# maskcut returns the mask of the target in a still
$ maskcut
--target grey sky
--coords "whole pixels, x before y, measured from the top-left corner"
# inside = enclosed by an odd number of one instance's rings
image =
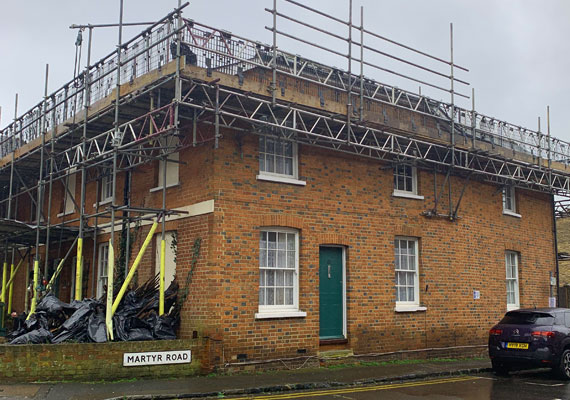
[[[570,2],[563,0],[534,1],[528,0],[475,1],[441,0],[353,0],[354,24],[360,23],[360,5],[364,6],[364,24],[366,28],[443,58],[449,59],[449,22],[454,24],[455,62],[470,69],[469,73],[457,74],[475,87],[477,111],[536,130],[538,116],[542,116],[545,131],[546,105],[550,105],[552,134],[570,142],[570,128],[566,115],[569,104],[570,81],[567,76],[570,69],[570,23]],[[67,28],[74,23],[106,23],[118,21],[119,0],[63,0],[51,1],[29,0],[25,2],[4,1],[0,8],[0,46],[3,56],[0,65],[0,105],[2,109],[2,128],[14,117],[14,94],[19,92],[19,115],[40,101],[43,95],[45,63],[50,64],[49,92],[53,91],[73,77],[76,32]],[[184,10],[185,17],[266,43],[271,43],[271,33],[263,28],[271,23],[271,17],[263,8],[272,6],[272,0],[195,0]],[[125,0],[125,22],[158,20],[178,5],[176,0]],[[346,61],[279,37],[278,44],[282,49],[346,69]],[[117,40],[117,30],[108,28],[94,31],[94,61],[113,51]],[[346,30],[336,24],[308,15],[302,10],[278,0],[278,8],[343,35],[347,34]],[[283,22],[280,27],[346,53],[346,44]],[[348,15],[348,0],[306,0],[306,4],[325,10],[345,19]],[[438,69],[448,74],[448,68],[410,54],[381,41],[369,41],[369,45]],[[364,74],[382,82],[417,91],[419,85],[367,67]],[[365,54],[366,60],[422,78],[426,75],[371,54]],[[422,92],[435,98],[449,101],[449,95],[422,87]],[[129,28],[124,30],[124,38],[129,39],[143,28]],[[456,90],[470,95],[472,88],[459,85]],[[459,99],[458,105],[471,108],[471,101]],[[445,82],[429,77],[429,81],[441,84]],[[354,30],[355,40],[360,35]],[[360,68],[356,62],[352,68]]]

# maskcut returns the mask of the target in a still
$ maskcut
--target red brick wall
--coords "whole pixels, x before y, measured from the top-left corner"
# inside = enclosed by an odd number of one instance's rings
[[[393,175],[389,164],[307,146],[299,146],[299,174],[306,187],[258,181],[258,152],[256,135],[246,135],[239,139],[231,132],[222,130],[224,137],[215,151],[210,144],[181,151],[180,180],[182,185],[167,190],[167,208],[179,207],[211,199],[216,200],[214,213],[169,222],[166,229],[178,231],[177,275],[182,288],[190,267],[195,238],[202,239],[199,259],[192,279],[191,290],[182,313],[181,338],[192,337],[194,331],[212,338],[219,363],[231,361],[239,354],[246,354],[249,359],[264,359],[296,355],[299,348],[312,355],[319,350],[319,295],[318,286],[319,244],[337,244],[346,246],[348,348],[360,353],[484,343],[488,329],[506,311],[505,250],[520,251],[520,298],[522,307],[546,306],[548,298],[548,274],[555,269],[550,198],[544,194],[517,189],[517,207],[522,219],[503,215],[501,192],[499,186],[473,181],[468,183],[459,208],[457,221],[424,217],[421,213],[434,207],[433,172],[419,170],[419,193],[426,199],[416,200],[392,197]],[[300,310],[307,312],[307,317],[266,320],[255,320],[254,315],[258,309],[259,261],[259,229],[264,226],[283,226],[297,228],[300,233]],[[395,313],[394,266],[394,236],[413,236],[419,238],[420,301],[427,312]],[[132,178],[131,202],[134,206],[161,207],[161,192],[151,193],[158,167],[156,162],[137,169]],[[150,247],[139,269],[139,283],[154,274],[154,252]],[[452,203],[457,204],[465,179],[452,176]],[[133,260],[150,226],[142,227],[131,254]],[[89,183],[86,204],[89,209],[95,201],[94,183]],[[448,192],[444,189],[439,207],[439,212],[448,212]],[[92,240],[85,240],[85,258],[91,262]],[[473,300],[473,290],[480,290],[481,300]],[[92,270],[89,275],[89,296],[93,287]],[[438,189],[445,178],[437,174]],[[122,173],[117,192],[122,194]],[[108,235],[100,235],[99,242],[108,240]]]
[[[251,135],[243,139],[241,151],[232,136],[226,136],[216,153],[215,171],[220,187],[215,219],[223,222],[217,254],[224,269],[221,302],[222,322],[227,362],[238,353],[246,353],[249,358],[269,358],[294,355],[299,348],[314,354],[319,348],[319,304],[318,281],[319,244],[347,244],[347,303],[349,347],[358,352],[365,352],[484,343],[489,328],[506,310],[505,250],[520,251],[520,298],[522,307],[548,306],[548,273],[555,270],[550,199],[547,195],[517,189],[517,204],[521,219],[503,215],[501,191],[498,186],[470,181],[463,197],[456,222],[421,216],[422,212],[434,207],[433,172],[419,171],[419,192],[426,199],[416,200],[392,197],[393,177],[390,167],[379,162],[306,146],[299,147],[299,177],[307,182],[306,187],[258,181],[257,137]],[[307,312],[307,318],[256,320],[254,315],[258,308],[259,227],[269,225],[281,225],[300,229],[300,309]],[[427,312],[395,313],[394,266],[394,237],[400,235],[419,237],[420,302],[427,307]],[[452,177],[453,205],[459,198],[464,180]],[[447,191],[443,192],[440,212],[448,211]],[[473,300],[473,289],[481,292],[481,300]],[[445,178],[438,174],[439,186]]]

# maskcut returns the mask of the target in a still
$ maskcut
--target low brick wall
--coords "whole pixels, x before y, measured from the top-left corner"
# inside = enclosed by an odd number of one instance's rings
[[[86,381],[113,380],[148,377],[159,378],[166,378],[187,376],[199,374],[201,367],[201,361],[200,356],[204,347],[202,339],[187,340],[99,343],[79,343],[24,345],[0,345],[0,381],[24,382],[41,381]],[[188,364],[179,364],[123,367],[123,353],[130,353],[164,351],[169,350],[192,350],[192,362]]]

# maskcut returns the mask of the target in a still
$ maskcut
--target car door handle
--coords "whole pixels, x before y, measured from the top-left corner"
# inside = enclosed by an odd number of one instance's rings
[[[331,279],[331,266],[329,263],[328,268],[328,278]]]

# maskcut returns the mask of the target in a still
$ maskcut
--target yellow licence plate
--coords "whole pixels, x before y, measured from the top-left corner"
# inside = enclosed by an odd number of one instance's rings
[[[522,343],[508,342],[507,344],[507,348],[512,349],[527,349],[529,348],[529,344],[527,343]]]

